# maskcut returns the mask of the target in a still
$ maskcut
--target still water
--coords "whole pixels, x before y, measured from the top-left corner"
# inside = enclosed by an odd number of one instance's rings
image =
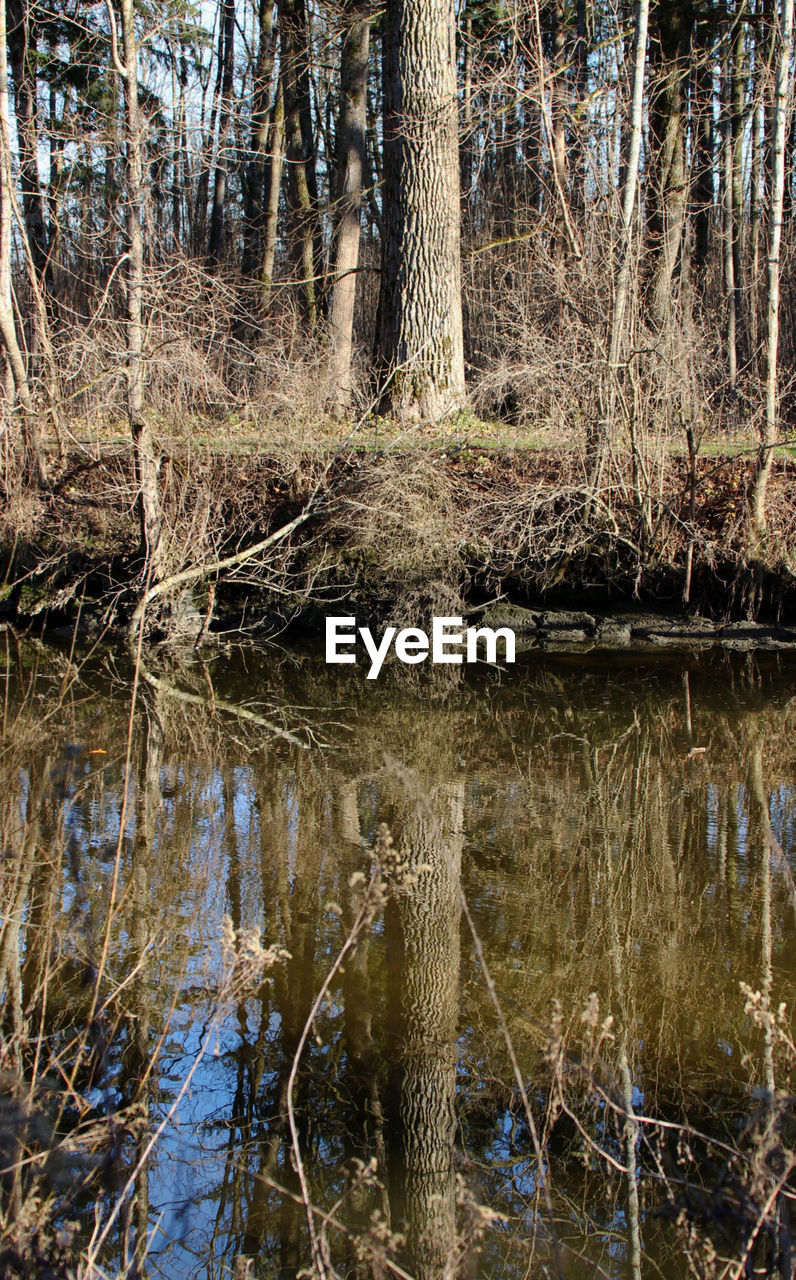
[[[137,682],[124,655],[21,643],[7,631],[0,639],[2,907],[0,962],[2,1107],[3,1229],[10,1240],[32,1205],[43,1204],[64,1257],[107,1275],[293,1277],[311,1265],[331,1276],[723,1276],[790,1273],[792,1011],[796,981],[796,663],[771,655],[526,654],[507,673],[488,667],[435,679],[401,666],[368,683],[361,668],[326,668],[321,650],[233,647],[204,659],[149,656]]]

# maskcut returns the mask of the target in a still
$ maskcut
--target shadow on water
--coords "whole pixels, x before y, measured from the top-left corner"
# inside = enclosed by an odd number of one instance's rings
[[[78,1258],[96,1274],[294,1277],[312,1261],[300,1172],[311,1195],[316,1269],[343,1276],[513,1276],[738,1275],[752,1265],[790,1275],[792,1009],[796,979],[795,667],[776,657],[528,656],[507,674],[490,668],[442,683],[391,670],[375,685],[350,669],[327,669],[318,651],[236,648],[210,661],[149,658],[132,714],[128,660],[99,650],[83,659],[4,635],[2,661],[0,1047],[0,1272],[65,1275]],[[378,879],[379,899],[304,1034],[317,995],[361,909],[375,849],[389,830],[394,867]],[[530,1106],[526,1114],[501,1027],[461,911],[463,894],[483,946]]]

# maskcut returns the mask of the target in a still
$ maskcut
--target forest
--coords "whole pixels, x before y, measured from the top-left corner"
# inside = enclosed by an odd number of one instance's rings
[[[374,502],[425,509],[428,524],[458,522],[462,554],[446,586],[504,587],[510,561],[527,595],[562,582],[704,603],[719,582],[724,610],[778,610],[791,585],[793,507],[788,446],[795,354],[792,3],[597,3],[529,0],[391,0],[384,8],[351,0],[221,0],[216,4],[10,0],[0,18],[0,331],[2,351],[4,597],[33,612],[137,582],[133,598],[224,578],[267,560],[285,592],[297,587],[272,568],[277,547],[314,600],[353,558],[347,543],[352,516]],[[513,537],[495,542],[490,506],[522,508]],[[300,523],[335,552],[290,559]],[[448,488],[456,511],[439,507]]]

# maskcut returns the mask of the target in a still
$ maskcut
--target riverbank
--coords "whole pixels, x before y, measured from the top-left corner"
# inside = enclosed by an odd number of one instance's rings
[[[791,647],[796,634],[796,462],[778,457],[770,486],[770,528],[765,548],[751,552],[744,520],[753,464],[750,456],[667,457],[613,456],[600,491],[590,493],[585,459],[574,450],[487,449],[460,442],[411,448],[287,449],[250,457],[177,446],[163,457],[160,473],[168,574],[192,574],[192,581],[148,612],[154,635],[184,638],[237,628],[263,634],[318,631],[327,612],[352,612],[361,620],[419,624],[433,614],[491,616],[490,610],[515,606],[517,634],[538,645],[594,643],[602,645],[694,643],[746,647]],[[0,517],[1,616],[18,624],[124,630],[143,591],[130,450],[119,445],[68,453],[47,490],[26,489],[6,477]],[[303,523],[265,552],[241,555],[302,515]],[[238,563],[220,572],[217,564],[237,553]]]

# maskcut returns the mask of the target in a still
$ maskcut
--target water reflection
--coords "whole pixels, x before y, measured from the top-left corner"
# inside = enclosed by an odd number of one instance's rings
[[[692,1235],[738,1261],[781,1169],[773,1156],[747,1187],[706,1139],[737,1147],[752,1116],[770,1151],[779,1132],[790,1063],[784,1041],[743,1000],[741,980],[774,1006],[793,1003],[796,929],[792,668],[775,660],[529,659],[506,679],[489,670],[445,691],[388,674],[376,687],[324,667],[320,654],[241,650],[213,661],[149,662],[130,722],[130,674],[123,659],[96,653],[80,666],[60,652],[18,644],[7,633],[4,652],[0,976],[4,1137],[3,1232],[12,1249],[45,1250],[45,1232],[28,1244],[12,1234],[45,1183],[55,1189],[50,1216],[81,1224],[63,1257],[94,1245],[107,1266],[151,1276],[296,1275],[308,1262],[307,1224],[286,1115],[291,1067],[317,993],[354,920],[378,827],[385,822],[415,884],[394,894],[350,956],[313,1023],[292,1099],[321,1242],[339,1275],[382,1275],[388,1260],[419,1278],[554,1270],[557,1238],[567,1275],[682,1274]],[[498,1026],[459,908],[463,890],[497,986],[543,1141],[556,1222],[544,1214],[534,1153]],[[239,942],[252,930],[289,953],[256,988],[235,987],[217,1017],[223,917]],[[648,1116],[679,1123],[685,1116],[707,1136],[690,1161],[646,1124]],[[767,1266],[788,1244],[786,1218],[767,1214],[750,1247]],[[701,1179],[714,1199],[713,1222],[692,1188]],[[721,1197],[735,1206],[731,1239],[722,1217]],[[153,1149],[152,1137],[172,1107],[175,1114]],[[131,1189],[107,1229],[121,1189]],[[28,1156],[55,1147],[48,1164]]]

